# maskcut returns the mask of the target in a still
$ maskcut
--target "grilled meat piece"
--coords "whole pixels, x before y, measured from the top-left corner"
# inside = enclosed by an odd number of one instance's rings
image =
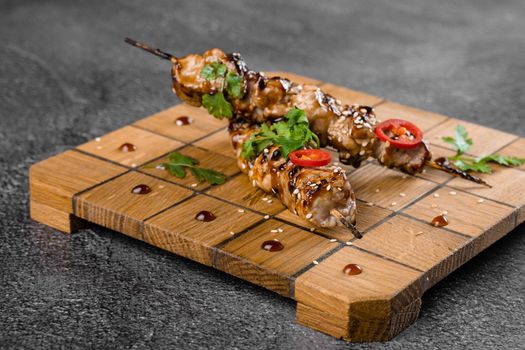
[[[313,224],[322,227],[334,227],[340,222],[348,226],[348,224],[354,225],[356,220],[356,198],[343,168],[329,166],[321,167],[301,167],[282,157],[278,147],[274,146],[269,147],[252,161],[248,161],[241,156],[243,144],[251,135],[259,130],[258,126],[243,123],[231,122],[229,128],[232,144],[236,153],[239,167],[243,172],[247,173],[253,185],[277,196],[289,210]]]

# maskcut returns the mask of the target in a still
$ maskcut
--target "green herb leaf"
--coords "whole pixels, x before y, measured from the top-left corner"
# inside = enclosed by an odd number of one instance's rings
[[[234,98],[238,98],[242,97],[243,93],[243,77],[232,72],[228,72],[227,76],[226,77],[226,90],[229,96],[233,97]]]
[[[221,77],[225,77],[224,76],[227,70],[227,68],[225,64],[218,62],[214,62],[204,66],[204,67],[201,71],[200,75],[207,80],[214,80]]]
[[[208,94],[205,94],[202,99],[202,104],[208,111],[211,114],[217,118],[221,119],[226,118],[231,118],[233,114],[233,106],[225,98],[223,92],[219,92],[212,95]]]
[[[225,182],[225,178],[226,178],[224,174],[219,172],[212,169],[208,169],[195,167],[190,168],[190,169],[193,175],[200,181],[205,181],[213,185],[222,184]]]
[[[493,162],[501,165],[508,166],[520,166],[524,164],[525,164],[525,159],[519,158],[520,157],[509,156],[505,156],[498,154],[494,154],[486,156],[476,158],[476,161],[481,162]]]
[[[176,152],[174,152],[168,155],[168,162],[160,164],[163,167],[171,174],[179,178],[185,178],[186,174],[186,169],[189,169],[199,182],[205,181],[213,185],[225,183],[226,175],[215,170],[197,167],[198,161],[195,159]],[[156,167],[156,165],[148,165],[147,168]]]
[[[455,129],[455,137],[446,136],[441,138],[443,141],[454,146],[458,155],[464,154],[471,147],[473,143],[472,139],[468,138],[468,134],[464,126],[458,124]]]
[[[483,173],[492,173],[492,169],[489,163],[495,163],[506,166],[520,166],[525,164],[525,159],[512,156],[504,156],[497,154],[493,154],[476,158],[464,156],[464,154],[473,144],[473,140],[468,137],[468,133],[463,125],[458,125],[455,129],[455,137],[446,136],[441,138],[443,141],[454,146],[456,150],[456,155],[448,157],[456,167],[463,171],[471,171]]]
[[[164,164],[169,164],[171,163],[186,166],[191,166],[195,165],[199,163],[198,160],[195,159],[176,152],[172,152],[174,153],[169,154],[168,158],[170,163],[166,163]]]
[[[290,152],[306,147],[313,147],[318,148],[320,144],[318,137],[309,128],[309,123],[304,111],[294,107],[283,117],[287,120],[278,122],[269,126],[263,123],[260,131],[251,135],[251,136],[244,144],[241,156],[246,159],[252,159],[263,151],[263,150],[271,145],[276,145],[280,147],[283,157],[287,159]]]
[[[185,169],[183,165],[179,165],[167,163],[162,164],[165,168],[167,170],[173,175],[179,178],[184,178],[186,174]]]
[[[492,173],[492,169],[487,163],[483,162],[476,162],[475,159],[468,157],[461,157],[453,162],[454,165],[458,168],[463,171],[471,171],[483,173]]]

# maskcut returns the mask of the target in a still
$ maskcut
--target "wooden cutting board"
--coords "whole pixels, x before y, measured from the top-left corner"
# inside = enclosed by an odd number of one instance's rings
[[[34,165],[30,168],[31,215],[33,219],[65,232],[73,233],[81,219],[106,227],[256,284],[297,301],[297,321],[301,324],[349,341],[384,341],[393,337],[417,319],[423,293],[464,263],[499,239],[525,220],[525,167],[511,168],[498,167],[494,174],[482,177],[495,187],[486,188],[432,169],[417,176],[408,176],[370,161],[357,170],[348,168],[349,178],[358,198],[358,225],[365,237],[357,241],[347,229],[313,229],[309,224],[290,213],[275,199],[251,186],[246,176],[240,173],[230,145],[225,122],[212,118],[202,109],[178,105],[115,131]],[[452,135],[456,124],[464,124],[474,141],[472,156],[495,152],[525,157],[525,140],[517,136],[463,121],[401,105],[359,92],[288,73],[273,72],[297,81],[316,84],[343,101],[374,106],[379,119],[398,117],[412,121],[423,129],[436,157],[454,154],[449,146],[441,141],[441,136]],[[199,159],[202,166],[216,169],[228,175],[227,183],[217,187],[197,182],[190,176],[181,180],[162,170],[143,166],[160,162],[173,150]],[[442,229],[429,225],[430,219],[447,210],[450,224]],[[202,209],[212,212],[217,218],[209,223],[194,218]],[[278,240],[284,248],[279,251],[268,251],[261,248],[264,242]],[[133,194],[131,189],[140,184],[148,185],[152,192],[146,194]],[[353,275],[342,272],[348,264],[359,265],[361,273]],[[174,121],[181,116],[192,117],[193,124],[181,126]],[[118,148],[126,142],[137,146],[134,152],[124,152]]]

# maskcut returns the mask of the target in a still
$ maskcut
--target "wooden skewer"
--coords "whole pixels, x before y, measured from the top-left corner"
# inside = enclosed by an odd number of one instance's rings
[[[350,229],[355,237],[359,239],[363,237],[362,233],[357,229],[356,225],[353,224],[347,221],[341,213],[335,209],[332,209],[330,213],[334,216],[346,227]]]
[[[458,176],[470,181],[492,188],[492,186],[480,178],[470,174],[457,168],[452,166],[446,158],[441,157],[427,163],[429,166],[439,170],[444,171],[453,175]]]
[[[125,37],[125,42],[133,46],[155,55],[163,59],[171,61],[176,61],[177,57],[169,53],[163,51],[159,49],[155,49],[146,44],[137,41],[133,39]]]

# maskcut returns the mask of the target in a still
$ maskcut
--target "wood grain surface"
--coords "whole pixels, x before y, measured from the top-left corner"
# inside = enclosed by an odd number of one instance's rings
[[[430,168],[416,176],[409,176],[398,171],[384,168],[372,159],[356,170],[347,167],[348,176],[358,199],[358,228],[365,233],[359,241],[344,227],[329,229],[316,228],[286,210],[279,200],[252,186],[247,177],[238,170],[224,122],[210,117],[204,109],[178,105],[79,146],[77,150],[68,151],[34,165],[30,170],[31,217],[64,232],[73,232],[80,218],[126,234],[150,244],[230,274],[296,300],[297,322],[336,337],[352,341],[381,341],[390,339],[417,320],[422,295],[425,291],[525,220],[525,168],[496,167],[493,174],[482,176],[493,188],[477,185]],[[266,73],[318,85],[344,102],[376,105],[379,118],[397,117],[410,120],[424,128],[435,157],[453,155],[453,150],[441,141],[441,136],[452,135],[457,124],[465,125],[474,141],[473,155],[497,152],[525,157],[525,141],[510,134],[402,105],[343,87],[323,83],[318,80],[282,72]],[[163,170],[143,166],[163,162],[167,154],[174,150],[197,159],[203,167],[213,168],[227,174],[225,184],[213,186],[197,182],[190,174],[181,180]],[[430,224],[434,216],[445,213],[450,223],[441,229]],[[283,249],[275,252],[261,249],[266,241],[281,242]],[[361,274],[349,275],[342,271],[347,264],[358,264]],[[206,223],[196,218],[201,211],[208,211],[216,217]],[[148,185],[152,192],[138,195],[132,191],[136,185]],[[118,147],[127,141],[138,146],[134,152],[124,152]],[[177,125],[176,120],[184,115],[193,119],[190,125]]]

